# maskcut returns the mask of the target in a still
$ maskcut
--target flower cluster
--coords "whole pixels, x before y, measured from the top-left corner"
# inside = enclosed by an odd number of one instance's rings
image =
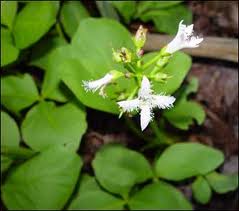
[[[95,92],[99,89],[99,94],[104,97],[106,96],[104,90],[107,85],[117,80],[118,78],[123,77],[127,78],[134,77],[139,82],[136,91],[129,95],[125,100],[116,102],[123,113],[124,112],[140,111],[140,123],[142,132],[146,128],[153,117],[153,109],[155,108],[164,109],[171,108],[176,99],[172,96],[168,96],[162,93],[158,94],[154,93],[149,79],[153,80],[156,82],[164,82],[171,77],[164,73],[160,72],[163,67],[167,64],[170,58],[173,53],[184,48],[196,48],[204,39],[194,35],[193,24],[188,26],[184,25],[182,20],[179,24],[178,32],[175,37],[168,45],[161,49],[158,55],[146,64],[142,65],[141,59],[143,50],[141,49],[145,45],[147,29],[140,26],[133,40],[136,50],[133,52],[124,47],[116,51],[113,48],[113,58],[117,63],[122,63],[129,72],[123,73],[116,70],[112,70],[103,77],[94,81],[83,81],[83,85],[86,91],[90,91]],[[150,73],[144,75],[143,71],[155,62],[155,65]],[[137,97],[134,97],[138,91]]]

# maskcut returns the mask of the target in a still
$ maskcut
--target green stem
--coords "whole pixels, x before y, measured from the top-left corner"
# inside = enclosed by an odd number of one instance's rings
[[[149,66],[158,61],[158,58],[159,60],[161,56],[160,52],[159,54],[149,61],[143,65],[143,68],[144,70],[148,68]]]
[[[125,117],[126,123],[129,129],[137,136],[145,141],[150,142],[151,140],[151,138],[149,138],[142,133],[135,125],[131,119],[127,117]]]
[[[65,38],[60,25],[58,21],[56,24],[56,29],[60,37],[65,40]]]
[[[127,63],[126,62],[125,66],[130,72],[134,72],[135,74],[136,71],[134,67],[131,65],[133,64]]]
[[[170,145],[174,143],[162,138],[162,135],[160,129],[159,131],[159,126],[158,126],[156,121],[154,119],[150,124],[150,126],[154,132],[157,139],[160,140],[161,143],[165,145],[166,143],[166,145]]]

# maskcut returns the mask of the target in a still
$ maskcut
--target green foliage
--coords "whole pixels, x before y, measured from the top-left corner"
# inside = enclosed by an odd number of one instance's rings
[[[184,53],[180,52],[176,52],[176,53],[172,55],[172,58],[170,58],[169,62],[160,72],[164,73],[169,75],[170,78],[167,81],[167,83],[162,83],[154,82],[153,84],[154,90],[158,93],[162,93],[171,94],[175,92],[181,85],[183,81],[191,67],[192,61],[191,62],[191,57]],[[144,55],[142,60],[146,63],[159,53],[157,52],[152,52],[154,53],[149,53]],[[147,70],[146,68],[146,73],[149,72],[149,67]]]
[[[112,20],[104,19],[98,19],[88,18],[90,19],[83,20],[80,25],[72,40],[71,48],[69,53],[73,59],[64,60],[61,64],[62,79],[65,83],[82,103],[87,106],[93,108],[107,112],[114,113],[119,113],[119,109],[115,102],[111,101],[110,97],[105,99],[92,93],[87,93],[86,94],[81,82],[84,80],[92,80],[100,78],[109,71],[115,69],[124,71],[123,66],[114,62],[112,58],[112,48],[118,49],[122,46],[133,48],[133,43],[129,33],[122,25]],[[132,88],[134,83],[125,84],[125,80],[119,91],[128,86]]]
[[[159,210],[157,209],[164,210],[172,210],[176,209],[181,210],[192,210],[192,206],[191,205],[185,198],[182,193],[172,186],[165,182],[161,181],[155,183],[147,185],[130,199],[129,204],[131,210]]]
[[[22,164],[11,173],[2,187],[2,198],[4,203],[9,210],[22,210],[41,209],[39,210],[48,209],[62,209],[72,193],[78,177],[82,164],[82,162],[78,155],[64,147],[59,145],[58,145],[43,152]]]
[[[1,112],[1,146],[18,146],[19,144],[20,139],[20,135],[17,124],[16,123],[13,118],[8,115],[8,114],[2,111]]]
[[[25,75],[14,76],[10,76],[2,77],[1,80],[1,100],[2,104],[10,110],[16,113],[17,113],[24,108],[28,107],[38,100],[39,100],[39,97],[37,88],[33,79],[29,74],[23,74]]]
[[[118,21],[119,19],[119,17],[116,11],[116,9],[115,9],[110,1],[96,1],[96,4],[99,11],[102,17],[104,17],[114,19]]]
[[[200,203],[203,204],[207,204],[209,201],[211,197],[212,193],[211,189],[206,179],[205,180],[202,176],[198,176],[195,180],[192,185],[193,195],[196,200]]]
[[[24,120],[21,127],[24,140],[31,148],[37,151],[40,151],[50,146],[61,143],[72,149],[77,150],[80,144],[81,136],[85,133],[87,126],[86,120],[85,113],[83,109],[77,105],[70,103],[60,106],[56,107],[53,102],[42,102],[35,106],[29,111]]]
[[[226,193],[226,192],[235,190],[238,186],[238,173],[237,173],[230,175],[226,175],[220,174],[216,172],[212,172],[207,175],[206,174],[206,178],[210,185],[214,191],[221,194]]]
[[[14,46],[11,33],[9,29],[3,28],[1,25],[1,67],[4,66],[5,66],[17,60],[19,54],[19,50]]]
[[[52,26],[56,21],[56,17],[59,7],[59,2],[55,1],[49,2],[51,1],[43,1],[41,2],[31,2],[27,3],[25,7],[18,13],[16,18],[16,22],[13,28],[13,32],[16,44],[16,45],[19,49],[23,49],[31,45],[40,39]]]
[[[215,169],[222,163],[224,159],[223,155],[220,151],[206,146],[201,144],[195,143],[179,143],[171,146],[167,148],[157,160],[155,164],[156,173],[158,177],[163,178],[170,180],[177,181],[195,176],[202,174],[204,175],[211,171]]]
[[[176,5],[178,6],[163,8],[155,9],[155,7],[153,6],[147,10],[148,11],[140,15],[140,19],[145,22],[152,20],[154,23],[157,30],[157,31],[166,33],[172,35],[176,34],[178,29],[178,25],[181,20],[184,20],[184,23],[189,24],[192,22],[192,16],[191,12],[188,8],[183,5]],[[157,3],[160,4],[160,2]]]
[[[82,4],[81,2],[75,1],[67,1],[66,3],[65,1],[62,7],[60,15],[60,19],[64,28],[65,31],[69,37],[72,37],[76,31],[80,22],[84,19],[90,16],[88,12]]]
[[[95,178],[87,175],[83,175],[80,182],[79,190],[77,190],[77,194],[69,206],[68,210],[119,210],[123,210],[123,207],[124,201],[104,191],[100,188],[95,180]]]
[[[17,10],[17,2],[15,1],[1,1],[1,25],[5,25],[6,26],[10,28],[8,29],[11,29],[14,21]]]
[[[198,103],[191,101],[187,100],[188,95],[197,91],[198,87],[198,83],[197,79],[193,78],[189,83],[187,87],[182,90],[181,95],[177,100],[176,104],[173,108],[169,110],[165,110],[163,113],[164,117],[174,126],[180,129],[185,130],[189,129],[189,127],[193,122],[194,118],[199,125],[200,125],[204,122],[205,118],[205,113],[203,109]]]
[[[2,1],[1,6],[1,66],[4,71],[1,80],[1,101],[4,111],[1,111],[1,172],[3,177],[1,192],[2,201],[9,210],[53,209],[57,210],[66,209],[103,209],[178,209],[191,210],[192,206],[179,190],[160,179],[178,181],[195,176],[197,178],[192,185],[194,196],[199,202],[205,203],[210,199],[211,188],[219,193],[235,190],[238,184],[238,177],[222,175],[213,172],[223,161],[223,154],[217,150],[195,143],[184,143],[172,145],[163,152],[164,147],[178,141],[178,137],[166,131],[165,118],[174,126],[186,130],[195,118],[200,125],[204,119],[204,113],[199,106],[187,99],[190,93],[196,92],[198,83],[194,80],[178,92],[179,96],[174,109],[163,113],[159,127],[155,124],[151,124],[156,137],[146,136],[139,131],[140,137],[151,141],[147,146],[154,146],[160,156],[152,167],[142,154],[122,146],[116,145],[103,146],[96,154],[91,166],[93,175],[78,177],[83,163],[78,155],[81,139],[87,128],[86,113],[85,106],[114,114],[120,114],[117,101],[136,97],[139,86],[144,74],[152,80],[151,70],[159,64],[154,58],[163,60],[162,69],[157,69],[157,74],[169,76],[166,82],[156,81],[152,84],[156,95],[160,93],[173,94],[179,89],[191,66],[191,58],[185,54],[178,52],[170,56],[164,54],[163,50],[140,57],[138,50],[133,41],[130,33],[117,21],[104,18],[88,18],[89,14],[81,2],[67,1],[60,3],[59,1],[17,2]],[[96,1],[100,11],[104,16],[120,20],[117,11],[126,23],[138,18],[146,22],[152,20],[159,31],[170,33],[177,30],[178,20],[182,18],[189,21],[192,14],[178,1],[143,2],[129,1]],[[112,70],[122,77],[105,87],[107,98],[103,98],[93,93],[86,93],[83,86],[83,81],[97,80]],[[118,64],[112,57],[112,49],[120,57]],[[123,63],[126,55],[128,64]],[[21,131],[17,128],[21,124]],[[11,117],[6,111],[11,112]]]
[[[12,162],[12,159],[9,157],[5,155],[2,155],[2,149],[4,146],[7,147],[18,147],[19,145],[20,139],[20,135],[17,124],[16,123],[12,117],[11,117],[6,113],[2,111],[1,112],[1,172],[3,172],[7,170],[10,166]]]
[[[152,177],[152,172],[150,166],[145,158],[140,154],[131,150],[125,148],[121,146],[113,145],[109,145],[101,149],[97,154],[93,162],[93,166],[95,173],[97,179],[104,188],[113,193],[121,194],[123,196],[127,195],[132,187],[136,184],[144,181]]]
[[[63,46],[67,44],[66,40],[64,38],[57,36],[53,36],[40,40],[37,44],[33,46],[33,52],[32,50],[31,60],[30,64],[40,68],[43,70],[47,70],[48,68],[48,64],[50,59],[48,58],[54,50],[55,49],[61,46]]]
[[[128,25],[130,21],[133,17],[136,10],[136,2],[134,1],[111,1],[111,4],[113,4],[113,6],[117,9],[124,19],[124,20]]]
[[[176,33],[178,29],[178,25],[181,20],[184,20],[184,23],[189,24],[192,22],[192,14],[190,10],[186,6],[182,4],[181,5],[182,1],[141,1],[136,4],[135,1],[112,1],[113,6],[116,8],[127,24],[133,19],[139,19],[144,22],[153,21],[155,27],[158,32],[163,32],[168,34],[172,34],[172,35]],[[111,15],[106,17],[112,17]]]
[[[69,45],[64,45],[62,46],[58,46],[53,49],[45,56],[43,60],[40,61],[42,67],[45,68],[46,72],[44,76],[44,78],[42,86],[41,95],[45,98],[52,99],[61,102],[66,102],[67,98],[65,92],[63,91],[64,89],[61,83],[60,83],[62,71],[62,67],[64,62],[67,58],[71,58],[71,53],[69,49]]]

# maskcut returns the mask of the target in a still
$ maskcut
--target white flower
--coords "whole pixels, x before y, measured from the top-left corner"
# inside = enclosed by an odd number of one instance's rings
[[[171,96],[159,95],[157,95],[153,94],[150,83],[147,77],[145,75],[141,83],[141,87],[139,90],[138,94],[138,98],[131,100],[122,101],[118,102],[119,107],[121,107],[124,112],[131,112],[135,110],[140,110],[140,114],[141,130],[143,131],[147,126],[151,120],[153,116],[152,109],[158,107],[159,109],[163,109],[172,107],[175,100],[175,98]]]
[[[105,86],[109,84],[112,80],[113,79],[113,75],[109,73],[104,76],[104,77],[94,81],[83,81],[83,85],[85,90],[88,91],[96,92],[99,88],[100,90],[99,94],[104,97],[105,95],[104,90]]]
[[[199,45],[203,40],[203,38],[199,38],[198,36],[194,36],[193,25],[194,24],[187,26],[183,24],[182,25],[183,19],[179,24],[178,32],[177,33],[175,37],[166,47],[166,52],[171,54],[181,49],[186,48],[195,48],[199,46]]]

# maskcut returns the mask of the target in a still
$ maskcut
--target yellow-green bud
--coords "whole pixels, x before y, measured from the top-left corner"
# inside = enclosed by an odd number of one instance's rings
[[[145,27],[144,29],[142,25],[139,26],[141,27],[139,27],[133,40],[135,45],[137,49],[141,49],[144,45],[146,40],[146,36],[147,30]]]
[[[128,63],[132,61],[132,54],[127,48],[123,47],[120,50],[116,51],[113,49],[113,59],[117,62]]]

